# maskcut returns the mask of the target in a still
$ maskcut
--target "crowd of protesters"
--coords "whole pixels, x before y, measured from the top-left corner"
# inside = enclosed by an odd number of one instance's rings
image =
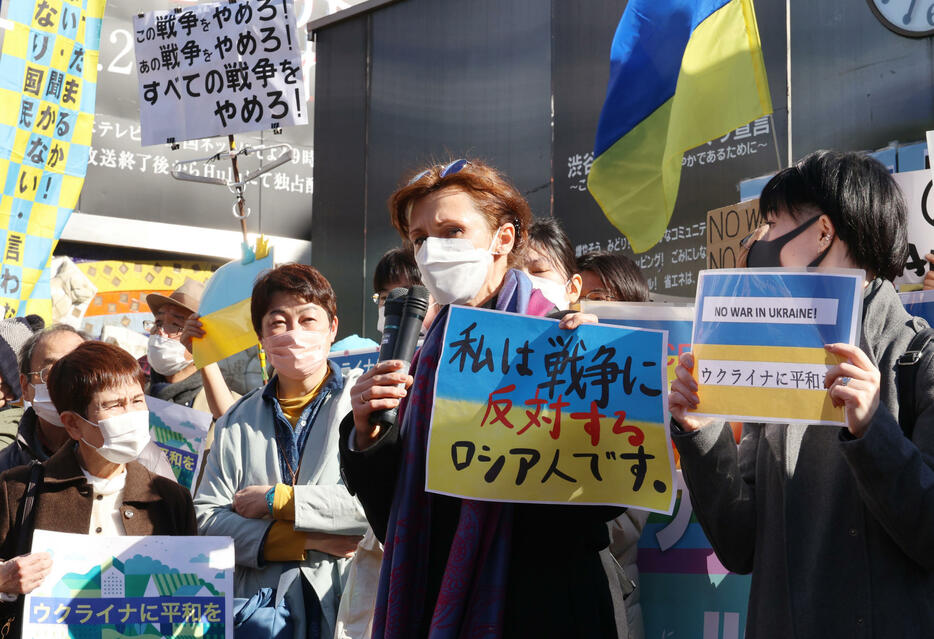
[[[451,303],[558,320],[567,332],[598,319],[578,310],[581,301],[649,302],[650,288],[635,263],[621,255],[601,252],[579,256],[555,219],[535,219],[524,197],[501,172],[480,161],[458,160],[413,172],[389,198],[389,216],[401,243],[382,257],[372,275],[380,332],[387,295],[393,288],[425,285],[431,296],[421,345],[413,362],[382,361],[368,370],[343,370],[327,357],[339,331],[338,301],[328,280],[311,265],[285,264],[263,273],[254,284],[250,307],[253,329],[273,369],[269,382],[240,396],[232,391],[216,364],[195,368],[191,343],[206,334],[197,314],[202,286],[190,280],[167,296],[152,294],[147,300],[153,316],[147,356],[141,361],[64,325],[43,326],[35,317],[0,320],[1,425],[10,440],[0,457],[0,597],[6,618],[17,619],[16,605],[50,573],[53,557],[29,551],[16,516],[30,485],[38,483],[32,527],[92,535],[225,535],[235,540],[235,597],[249,599],[265,587],[283,591],[295,638],[542,637],[643,637],[635,550],[648,513],[616,507],[504,503],[464,499],[425,492],[426,450],[445,320]],[[738,573],[753,573],[746,631],[748,637],[922,637],[934,632],[933,565],[934,477],[934,348],[923,353],[917,385],[910,438],[900,428],[895,363],[925,322],[906,313],[891,282],[906,263],[906,205],[884,167],[862,155],[819,151],[777,174],[764,188],[760,204],[767,223],[746,246],[748,267],[861,268],[866,273],[860,343],[825,345],[844,362],[830,369],[825,382],[831,402],[846,409],[848,427],[745,424],[738,442],[729,424],[700,419],[688,411],[701,405],[691,352],[681,356],[670,394],[671,430],[698,519],[723,565]],[[146,394],[211,413],[214,420],[203,470],[192,495],[178,484],[149,435]],[[372,412],[398,408],[398,422],[388,428],[370,419]],[[671,593],[671,605],[692,593]]]

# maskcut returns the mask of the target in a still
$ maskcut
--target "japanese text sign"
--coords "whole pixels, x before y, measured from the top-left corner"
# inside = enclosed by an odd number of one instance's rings
[[[707,268],[737,268],[737,259],[741,251],[741,242],[765,222],[759,210],[759,199],[754,199],[737,204],[708,211],[706,228],[707,232]]]
[[[366,372],[378,362],[379,348],[364,349],[337,351],[331,351],[328,356],[328,359],[336,363],[340,368],[342,373],[358,367]]]
[[[923,318],[928,322],[928,324],[934,326],[934,290],[926,290],[900,293],[899,296],[905,308],[911,315]]]
[[[211,414],[182,405],[146,396],[146,401],[150,416],[150,435],[154,443],[163,450],[179,484],[185,487],[194,495],[194,481],[198,476],[203,459],[204,449],[212,419]]]
[[[931,269],[931,265],[925,260],[925,254],[934,252],[934,190],[932,186],[931,171],[927,170],[910,171],[892,175],[901,190],[907,205],[907,229],[909,257],[902,275],[893,280],[899,290],[921,289],[921,283],[926,273]]]
[[[136,64],[139,83],[142,145],[149,145],[288,126],[306,124],[308,116],[301,66],[301,52],[297,43],[293,0],[241,0],[200,4],[173,11],[155,11],[138,15],[134,20]]]
[[[664,364],[665,332],[586,324],[573,331],[559,329],[557,321],[452,305],[448,317],[437,375],[429,439],[426,490],[478,500],[539,503],[623,505],[669,513],[674,500],[673,457],[667,431],[667,384]]]
[[[581,312],[595,314],[601,323],[645,329],[667,331],[667,346],[668,350],[667,371],[669,383],[674,380],[677,363],[681,354],[690,350],[693,330],[694,306],[685,304],[643,303],[592,301],[581,302]]]
[[[95,106],[99,43],[105,0],[13,0],[7,4],[8,25],[4,33],[0,70],[0,265],[0,309],[5,317],[37,313],[51,323],[51,293],[48,267],[52,253],[64,227],[78,201],[86,173],[91,142]]]
[[[230,537],[134,536],[103,537],[35,530],[32,552],[50,552],[53,558],[51,571],[34,591],[25,597],[22,636],[52,639],[78,637],[146,637],[155,639],[185,636],[233,639],[232,609],[234,545]]]
[[[862,270],[839,269],[812,271],[801,269],[727,269],[715,271],[701,271],[697,290],[693,345],[700,402],[696,414],[741,421],[845,425],[843,408],[834,408],[824,384],[825,372],[842,360],[823,349],[826,343],[856,344],[858,336],[864,277]]]

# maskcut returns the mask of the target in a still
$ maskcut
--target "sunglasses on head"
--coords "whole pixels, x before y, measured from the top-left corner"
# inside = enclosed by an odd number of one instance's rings
[[[457,159],[443,166],[439,173],[439,179],[442,179],[446,177],[457,173],[471,163],[465,159]],[[434,166],[417,173],[407,184],[409,187],[432,173]]]

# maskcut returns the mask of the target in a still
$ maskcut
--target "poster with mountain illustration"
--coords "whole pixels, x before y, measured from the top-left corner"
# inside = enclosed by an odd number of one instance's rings
[[[190,408],[186,406],[146,396],[146,400],[150,415],[150,432],[153,442],[163,450],[178,482],[194,494],[193,486],[202,463],[205,445],[212,418],[210,413]]]
[[[40,586],[25,598],[22,636],[37,639],[116,639],[120,637],[134,637],[140,639],[165,639],[183,637],[211,639],[233,639],[231,613],[235,551],[230,537],[193,537],[147,536],[100,537],[35,530],[32,552],[49,552],[53,558],[52,570]]]

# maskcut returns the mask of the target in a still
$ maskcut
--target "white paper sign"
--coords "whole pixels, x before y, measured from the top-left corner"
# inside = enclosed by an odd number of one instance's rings
[[[934,253],[934,196],[931,171],[927,170],[914,171],[894,174],[893,177],[903,193],[908,208],[907,232],[909,243],[909,259],[903,274],[894,280],[896,287],[901,290],[919,289],[924,276],[931,268],[924,256],[928,253]]]
[[[308,124],[307,104],[301,66],[301,53],[297,41],[293,0],[240,0],[200,4],[179,10],[142,13],[134,18],[136,66],[140,95],[140,118],[143,146],[288,126]]]
[[[186,636],[233,638],[232,615],[234,556],[234,544],[230,537],[147,536],[102,537],[35,530],[32,552],[49,552],[52,556],[52,568],[39,587],[25,598],[22,636],[46,639],[68,639],[74,637],[149,637],[153,639]]]
[[[153,442],[163,450],[179,484],[194,493],[194,483],[198,476],[204,455],[204,449],[212,418],[211,414],[182,405],[147,396],[146,401],[150,416],[150,434]]]

